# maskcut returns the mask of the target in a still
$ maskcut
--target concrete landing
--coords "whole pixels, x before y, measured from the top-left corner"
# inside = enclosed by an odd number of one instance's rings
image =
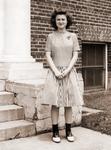
[[[18,139],[2,142],[0,142],[0,150],[35,150],[33,149],[42,150],[111,150],[111,136],[110,136],[84,128],[80,127],[76,127],[72,129],[72,131],[76,138],[76,141],[72,143],[67,142],[65,138],[64,137],[64,131],[63,129],[60,133],[62,141],[58,144],[52,142],[51,139],[51,133],[52,132],[39,135],[32,137]]]

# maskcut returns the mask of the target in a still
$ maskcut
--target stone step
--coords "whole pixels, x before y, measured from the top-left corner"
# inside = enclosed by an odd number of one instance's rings
[[[5,106],[0,106],[0,122],[4,122],[14,120],[24,119],[24,111],[23,107],[22,107],[15,105],[3,105]]]
[[[18,120],[16,121],[12,121],[8,122],[0,123],[0,141],[7,140],[9,140],[17,138],[26,137],[31,136],[36,134],[35,127],[34,123],[28,121],[22,120]]]
[[[15,103],[14,102],[14,94],[9,92],[3,91],[1,92],[0,93],[0,105],[7,105]]]
[[[6,91],[11,92],[18,94],[21,94],[26,95],[30,97],[34,97],[38,96],[36,94],[38,90],[41,91],[42,91],[42,88],[43,90],[45,80],[43,79],[37,79],[35,80],[17,80],[13,82],[14,81],[6,81]]]

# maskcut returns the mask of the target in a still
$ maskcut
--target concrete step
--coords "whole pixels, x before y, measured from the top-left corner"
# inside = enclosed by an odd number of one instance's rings
[[[22,107],[15,105],[3,105],[5,106],[0,106],[0,122],[4,122],[14,120],[24,119],[24,109]]]
[[[0,105],[4,105],[13,104],[14,102],[14,94],[9,92],[3,91],[1,92],[0,93]]]
[[[28,121],[22,120],[18,120],[16,121],[12,121],[8,122],[0,123],[0,141],[7,140],[9,140],[17,138],[26,137],[31,136],[36,134],[35,127],[34,123]]]
[[[34,97],[38,96],[36,94],[38,90],[41,91],[39,90],[43,90],[45,79],[37,79],[35,80],[17,80],[13,82],[14,81],[6,81],[6,91],[11,92],[18,94],[21,94],[26,95],[30,97]]]

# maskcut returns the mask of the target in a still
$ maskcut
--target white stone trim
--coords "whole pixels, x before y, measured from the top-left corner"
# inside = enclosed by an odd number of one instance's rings
[[[3,52],[4,44],[4,0],[0,0],[0,56]]]
[[[1,55],[0,58],[0,63],[9,63],[7,62],[12,63],[16,63],[14,62],[19,63],[17,62],[22,63],[26,62],[25,63],[31,62],[29,63],[34,62],[35,62],[35,59],[32,58],[32,56],[27,56],[23,55],[25,56],[13,55]]]
[[[105,90],[109,89],[108,88],[108,48],[106,43],[105,48]]]
[[[30,21],[30,0],[0,0],[0,62],[34,62],[35,60],[31,55],[31,36],[30,32],[31,28]]]

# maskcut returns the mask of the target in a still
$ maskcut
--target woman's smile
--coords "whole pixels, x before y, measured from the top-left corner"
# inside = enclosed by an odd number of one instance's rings
[[[56,20],[56,24],[59,30],[60,28],[60,30],[63,29],[61,30],[66,29],[67,23],[67,19],[65,15],[57,15]]]

